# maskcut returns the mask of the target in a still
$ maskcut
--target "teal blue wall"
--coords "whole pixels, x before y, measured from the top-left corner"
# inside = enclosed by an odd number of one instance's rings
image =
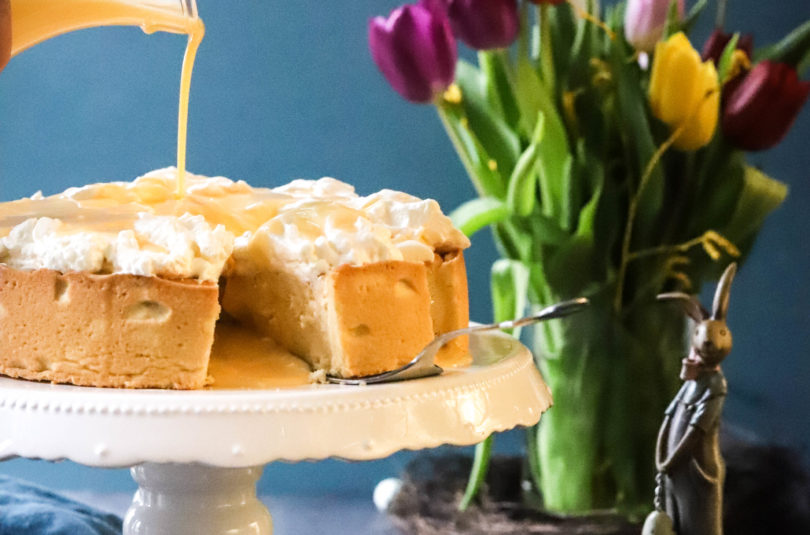
[[[334,176],[354,183],[363,194],[386,186],[437,199],[448,211],[474,195],[432,108],[406,104],[388,87],[368,57],[365,24],[372,15],[389,13],[397,0],[313,1],[243,0],[239,2],[197,0],[208,30],[193,75],[188,166],[195,173],[223,175],[260,185],[275,186],[297,177]],[[184,37],[159,34],[147,36],[132,27],[86,30],[54,39],[17,56],[0,76],[0,200],[10,200],[40,189],[47,194],[93,180],[127,180],[154,168],[174,164],[177,92]],[[726,415],[729,423],[761,437],[807,449],[810,445],[810,318],[806,307],[810,300],[810,249],[807,245],[810,197],[810,105],[784,143],[772,151],[752,156],[750,160],[790,184],[791,194],[784,206],[767,223],[751,258],[735,282],[730,321],[735,335],[735,349],[725,367],[732,389]],[[274,492],[326,492],[337,489],[368,493],[377,479],[397,473],[410,454],[402,454],[371,463],[324,462],[269,466],[262,487]],[[18,460],[0,464],[0,470],[61,487],[127,490],[134,488],[125,470],[95,470],[73,464]],[[810,15],[809,0],[783,0],[777,3],[737,0],[730,3],[729,27],[755,32],[760,42],[773,40]],[[468,257],[472,318],[483,322],[489,318],[488,269],[496,254],[488,237],[478,234]],[[504,451],[515,451],[521,438],[514,434],[499,440]]]

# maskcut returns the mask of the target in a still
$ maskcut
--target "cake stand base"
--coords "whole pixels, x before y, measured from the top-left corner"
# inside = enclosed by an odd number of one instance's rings
[[[271,535],[273,531],[270,513],[256,495],[256,483],[264,468],[260,466],[244,468],[220,468],[197,463],[181,464],[144,463],[131,468],[131,474],[139,486],[124,520],[123,535],[196,535],[207,533],[238,535]]]

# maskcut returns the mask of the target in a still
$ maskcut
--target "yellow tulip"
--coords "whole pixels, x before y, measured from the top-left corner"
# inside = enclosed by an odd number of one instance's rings
[[[668,125],[673,132],[679,132],[673,144],[675,148],[682,150],[695,150],[707,144],[714,134],[718,120],[720,97],[720,90],[717,73],[712,61],[701,62],[700,54],[694,49],[685,35],[681,32],[674,35],[665,41],[656,43],[649,90],[649,96],[652,114]]]

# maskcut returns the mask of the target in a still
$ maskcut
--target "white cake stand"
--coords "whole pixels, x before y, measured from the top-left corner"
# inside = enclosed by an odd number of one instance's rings
[[[139,488],[124,520],[125,535],[271,534],[273,525],[268,511],[256,496],[256,482],[265,463],[278,460],[295,461],[333,457],[354,460],[380,459],[402,449],[430,448],[444,444],[463,445],[478,443],[493,432],[536,423],[551,403],[550,393],[533,364],[531,352],[512,338],[496,332],[471,337],[472,366],[431,378],[373,386],[315,385],[291,389],[206,391],[120,390],[45,384],[0,378],[0,460],[16,457],[51,460],[66,459],[92,467],[130,467]]]

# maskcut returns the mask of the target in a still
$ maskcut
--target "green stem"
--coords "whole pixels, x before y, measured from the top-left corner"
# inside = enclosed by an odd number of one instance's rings
[[[527,450],[526,454],[528,458],[528,466],[529,476],[533,484],[539,492],[542,487],[542,476],[540,462],[539,463],[540,455],[538,444],[538,430],[539,423],[527,430],[526,438],[527,440],[526,446]]]
[[[553,58],[552,40],[550,8],[549,4],[540,4],[539,9],[540,37],[541,41],[540,56],[540,61],[543,78],[549,93],[553,97],[555,94],[555,86],[556,82]]]
[[[465,492],[458,507],[462,511],[466,510],[478,493],[485,479],[491,455],[492,446],[494,441],[494,435],[491,435],[482,442],[476,445],[475,451],[475,455],[471,472]]]
[[[614,300],[614,309],[618,315],[621,312],[624,289],[624,285],[627,268],[630,258],[630,249],[633,227],[639,204],[642,194],[661,158],[674,142],[681,133],[686,122],[672,133],[670,137],[657,149],[650,159],[643,173],[637,190],[630,200],[627,223],[624,230],[619,268],[617,276],[616,294]]]
[[[485,88],[487,103],[492,107],[491,113],[498,117],[506,117],[505,112],[496,82],[497,74],[497,68],[496,64],[500,61],[499,52],[503,53],[503,49],[495,49],[493,50],[479,51],[477,55],[479,67],[484,76],[486,81]]]
[[[448,113],[444,102],[440,100],[436,102],[436,108],[441,121],[447,135],[451,142],[477,193],[481,197],[485,196],[485,191],[481,184],[475,171],[475,166],[472,158],[466,149],[464,144],[459,137],[447,115]]]
[[[517,53],[518,57],[529,57],[529,37],[531,34],[531,28],[528,2],[521,2],[519,13],[520,19],[520,29],[517,44]]]
[[[715,27],[721,29],[724,27],[726,15],[727,0],[718,0],[717,5],[716,17],[715,22]]]

